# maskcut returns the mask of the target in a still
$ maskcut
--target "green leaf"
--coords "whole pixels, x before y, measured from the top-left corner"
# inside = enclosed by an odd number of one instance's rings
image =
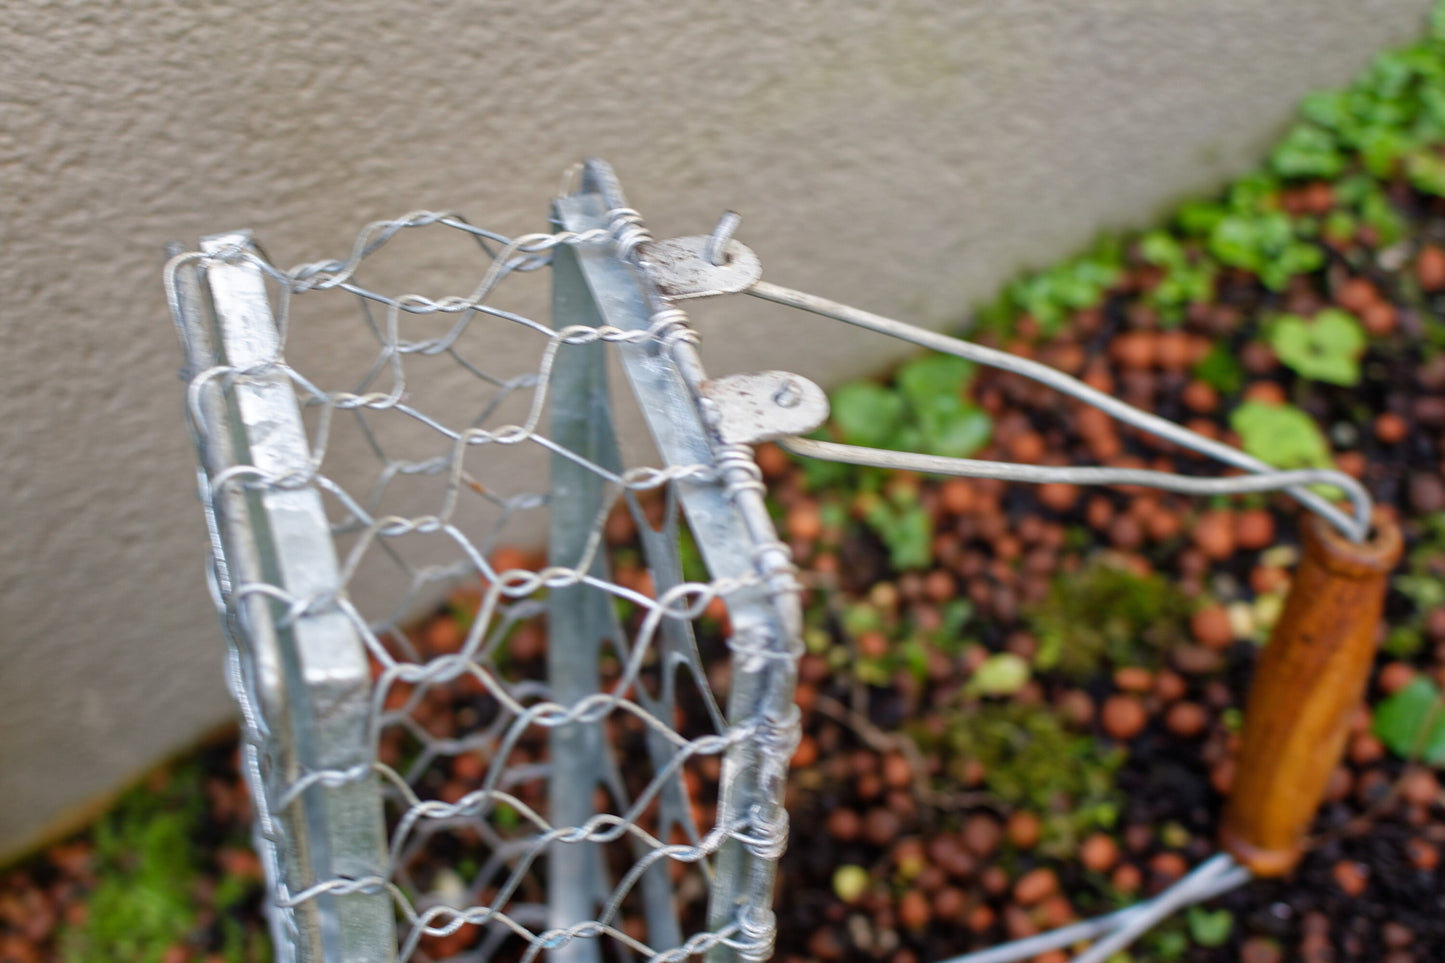
[[[1190,201],[1182,205],[1176,217],[1176,222],[1183,233],[1190,236],[1207,236],[1222,219],[1227,216],[1228,212],[1224,205],[1213,201]]]
[[[1211,385],[1223,394],[1231,394],[1239,389],[1244,379],[1244,374],[1241,364],[1227,345],[1221,343],[1214,346],[1210,351],[1192,370],[1195,377]]]
[[[1187,263],[1186,253],[1183,246],[1173,237],[1165,231],[1154,230],[1148,232],[1141,238],[1139,246],[1140,255],[1148,263],[1162,267],[1172,267],[1181,266]]]
[[[932,562],[932,544],[933,530],[932,519],[922,507],[916,504],[895,506],[880,497],[870,506],[865,519],[888,547],[892,567],[900,571],[927,567]]]
[[[965,688],[971,693],[988,696],[1006,696],[1016,694],[1030,681],[1031,671],[1028,661],[1013,653],[1005,652],[992,655],[985,660],[968,680]]]
[[[1195,943],[1205,947],[1219,947],[1228,942],[1234,927],[1234,917],[1227,909],[1221,909],[1210,911],[1198,906],[1191,906],[1186,913],[1186,920],[1190,934]]]
[[[1270,166],[1282,176],[1290,178],[1328,178],[1336,176],[1344,169],[1345,161],[1336,138],[1329,131],[1311,124],[1301,124],[1294,127],[1274,150],[1270,158]]]
[[[907,400],[915,406],[925,406],[939,395],[958,396],[971,379],[976,369],[975,365],[968,360],[951,355],[932,353],[906,363],[900,368],[895,379],[899,389]]]
[[[898,394],[872,382],[860,381],[842,386],[833,393],[830,400],[833,419],[845,443],[871,447],[890,447],[889,442],[895,439],[903,418],[905,407],[904,399]]]
[[[1282,362],[1303,377],[1344,386],[1354,386],[1360,379],[1359,360],[1364,351],[1366,339],[1362,326],[1351,314],[1339,309],[1331,308],[1321,311],[1312,321],[1296,315],[1283,315],[1274,322],[1269,331],[1269,341]]]
[[[1445,710],[1445,702],[1439,689],[1432,681],[1422,676],[1380,702],[1374,709],[1372,731],[1391,751],[1404,758],[1422,758],[1431,765],[1438,766],[1445,764]]]
[[[992,419],[981,407],[962,401],[956,396],[938,396],[928,406],[919,408],[916,412],[923,437],[922,446],[927,453],[950,457],[969,457],[985,446],[991,437],[993,425]]]
[[[1423,192],[1437,196],[1445,196],[1445,160],[1431,150],[1420,150],[1411,154],[1406,160],[1406,171],[1412,185]]]
[[[1230,414],[1230,425],[1238,434],[1247,453],[1274,466],[1285,469],[1320,467],[1328,467],[1331,463],[1329,446],[1318,426],[1307,413],[1291,405],[1274,405],[1257,402],[1246,402]]]

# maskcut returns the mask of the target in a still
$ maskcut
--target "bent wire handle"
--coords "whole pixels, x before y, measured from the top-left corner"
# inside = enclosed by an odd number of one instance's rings
[[[1131,406],[1046,365],[760,281],[749,293],[1027,377],[1096,407],[1132,426],[1252,473],[1241,477],[1202,478],[1138,469],[1040,466],[889,451],[793,437],[778,439],[783,448],[803,456],[884,468],[1035,483],[1134,484],[1199,495],[1285,490],[1315,515],[1304,522],[1305,554],[1290,588],[1284,611],[1260,662],[1248,700],[1235,785],[1228,801],[1220,842],[1225,850],[1149,902],[1085,922],[952,959],[947,963],[1005,963],[1092,939],[1092,945],[1074,958],[1074,963],[1102,963],[1173,912],[1241,885],[1255,874],[1270,876],[1286,874],[1302,856],[1306,831],[1342,751],[1350,709],[1360,700],[1373,653],[1388,575],[1402,552],[1402,536],[1394,523],[1376,518],[1377,536],[1370,543],[1371,497],[1355,479],[1333,470],[1280,471],[1240,451]],[[1305,486],[1322,483],[1336,486],[1351,500],[1353,518]]]
[[[1272,466],[1230,446],[1205,437],[1161,417],[1136,408],[1047,365],[774,284],[758,281],[746,290],[754,296],[855,325],[988,366],[1019,374],[1094,406],[1122,422],[1176,444],[1264,477],[1282,475]],[[1325,518],[1354,541],[1363,541],[1368,531],[1371,511],[1370,498],[1359,483],[1341,472],[1324,470],[1305,479],[1287,478],[1262,490],[1282,487],[1301,504]],[[854,449],[851,458],[842,457],[851,446],[809,442],[809,446],[828,444],[804,453],[823,458],[895,468],[927,464],[914,470],[948,474],[981,475],[969,465],[1009,468],[1034,467],[1032,475],[994,476],[1037,482],[1075,480],[1071,475],[1084,469],[1019,466],[889,452],[887,464],[876,458],[877,449]],[[1322,480],[1343,490],[1354,506],[1353,519],[1304,484]],[[1126,483],[1165,488],[1177,486],[1186,476],[1141,471]],[[1079,480],[1099,484],[1120,484],[1079,475]]]

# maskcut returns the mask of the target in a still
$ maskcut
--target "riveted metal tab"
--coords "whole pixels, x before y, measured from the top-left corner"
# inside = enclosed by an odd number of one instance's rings
[[[818,428],[826,421],[829,411],[828,399],[823,389],[813,382],[796,374],[780,371],[767,371],[718,378],[703,384],[703,394],[716,408],[718,430],[724,442],[731,444],[752,444],[786,436],[805,434]]]
[[[668,239],[647,243],[640,252],[649,279],[664,297],[674,300],[704,297],[743,292],[761,279],[761,263],[756,253],[738,241],[729,239],[722,247],[722,263],[714,264],[708,259],[707,250],[714,239],[706,234]]]

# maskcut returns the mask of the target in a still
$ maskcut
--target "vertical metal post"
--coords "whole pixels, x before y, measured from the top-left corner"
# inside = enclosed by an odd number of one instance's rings
[[[710,480],[678,480],[675,484],[682,507],[712,577],[740,583],[726,598],[733,629],[733,670],[728,709],[729,725],[756,729],[757,739],[738,743],[724,758],[718,815],[718,825],[739,827],[753,842],[729,836],[717,855],[708,916],[709,928],[718,933],[732,928],[733,940],[750,948],[741,953],[719,943],[707,954],[714,962],[768,955],[773,929],[770,907],[777,855],[772,844],[785,832],[786,818],[781,802],[790,734],[795,736],[796,712],[792,702],[800,618],[796,593],[776,586],[759,568],[758,550],[773,530],[760,496],[735,498],[727,476]],[[668,466],[717,465],[719,461],[694,393],[673,355],[655,342],[618,345],[622,364],[659,451]],[[647,328],[654,312],[653,301],[632,267],[604,247],[580,246],[574,254],[599,314],[609,324],[628,331]],[[606,165],[589,163],[581,193],[556,200],[556,220],[566,230],[581,232],[607,226],[607,211],[627,206]]]
[[[551,438],[559,445],[603,467],[617,468],[603,342],[561,346],[551,375]],[[569,707],[600,691],[599,649],[607,628],[614,623],[609,595],[593,586],[577,585],[552,589],[548,604],[548,682],[553,701]],[[577,722],[550,730],[551,779],[549,783],[550,822],[557,827],[581,827],[595,814],[594,795],[603,784],[606,747],[599,722]],[[556,453],[549,462],[549,563],[572,567],[582,558],[604,499],[603,479],[590,469]],[[550,929],[564,929],[597,918],[602,868],[597,844],[586,840],[554,843],[549,847],[548,905]],[[554,253],[553,316],[555,327],[600,324],[595,305],[586,294],[571,249],[563,245]],[[596,963],[601,957],[596,938],[576,938],[548,952],[553,963]],[[600,552],[590,568],[597,575],[605,564]]]
[[[314,485],[303,480],[309,465],[309,448],[294,390],[284,372],[275,366],[280,344],[261,269],[251,262],[240,260],[208,263],[205,274],[214,313],[216,362],[239,373],[226,396],[231,452],[217,452],[208,467],[213,477],[221,465],[254,466],[266,479],[294,475],[297,483],[278,486],[241,473],[228,482],[231,491],[244,491],[243,500],[231,498],[231,511],[245,511],[251,549],[226,556],[253,560],[255,571],[233,570],[233,592],[259,582],[275,587],[294,600],[318,600],[309,610],[294,615],[278,600],[244,607],[254,616],[244,622],[266,658],[258,668],[269,675],[259,688],[286,705],[290,720],[275,728],[274,790],[278,796],[302,773],[348,773],[339,784],[313,783],[281,815],[288,830],[287,889],[292,896],[319,882],[385,878],[385,833],[379,788],[372,772],[367,727],[371,680],[363,643],[344,613],[323,601],[344,590],[321,498]],[[295,907],[300,934],[296,957],[303,961],[385,961],[396,959],[394,912],[388,892],[378,887],[350,893],[323,892]],[[224,234],[203,240],[202,252],[213,255],[250,243],[247,234]]]

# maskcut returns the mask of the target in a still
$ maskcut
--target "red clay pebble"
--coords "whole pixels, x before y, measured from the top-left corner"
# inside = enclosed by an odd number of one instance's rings
[[[986,903],[978,903],[967,913],[966,926],[976,934],[980,934],[990,929],[996,921],[996,915],[992,908]]]
[[[985,892],[993,896],[1001,896],[1008,892],[1010,885],[1010,878],[1008,874],[1000,865],[990,865],[980,876],[980,885]]]
[[[1409,840],[1406,845],[1406,855],[1412,865],[1417,869],[1423,872],[1433,873],[1439,865],[1439,852],[1437,847],[1428,840],[1417,837]]]
[[[1138,867],[1132,864],[1126,863],[1117,867],[1111,875],[1111,884],[1115,890],[1126,895],[1132,894],[1138,891],[1142,884],[1142,874]]]
[[[1440,786],[1434,774],[1424,767],[1412,766],[1399,779],[1398,786],[1401,797],[1411,804],[1419,806],[1431,806],[1440,796]]]
[[[1131,692],[1147,692],[1153,687],[1154,675],[1149,669],[1137,666],[1125,666],[1116,670],[1114,674],[1114,684],[1121,690]]]
[[[1119,856],[1118,843],[1108,834],[1100,832],[1091,835],[1085,839],[1080,848],[1079,857],[1085,868],[1093,872],[1106,873],[1117,864]]]
[[[1432,292],[1445,289],[1445,250],[1435,245],[1427,245],[1422,248],[1417,259],[1416,272],[1420,285],[1424,290]]]
[[[967,850],[980,859],[987,859],[995,852],[1003,838],[1003,830],[997,819],[989,815],[975,814],[965,820],[961,834],[963,844]]]
[[[1149,517],[1145,525],[1149,538],[1157,542],[1168,540],[1179,534],[1182,528],[1182,519],[1177,512],[1167,508],[1161,508]]]
[[[866,840],[876,846],[890,846],[896,839],[902,827],[901,819],[888,808],[877,807],[868,811],[865,817],[862,833]]]
[[[1085,513],[1086,521],[1090,527],[1096,531],[1102,531],[1107,528],[1114,515],[1113,505],[1108,499],[1102,496],[1095,496],[1088,501]]]
[[[1275,381],[1259,381],[1248,386],[1243,393],[1243,400],[1247,402],[1254,402],[1269,405],[1282,405],[1287,401],[1288,397],[1283,387]]]
[[[1186,874],[1189,868],[1187,863],[1183,856],[1178,853],[1170,851],[1158,853],[1150,859],[1149,866],[1151,873],[1159,880],[1166,883],[1172,883]]]
[[[1235,773],[1235,764],[1232,758],[1225,758],[1210,769],[1210,783],[1217,793],[1227,796],[1230,791]]]
[[[1386,921],[1381,928],[1381,937],[1383,942],[1388,948],[1398,950],[1410,945],[1414,939],[1414,933],[1410,928],[1396,921]]]
[[[1392,412],[1383,412],[1375,418],[1373,425],[1374,434],[1381,443],[1387,445],[1396,445],[1405,439],[1409,432],[1409,427],[1404,418]]]
[[[961,888],[949,886],[941,889],[934,895],[932,905],[933,916],[940,920],[951,924],[958,923],[965,923],[969,902],[967,894]]]
[[[1193,702],[1182,701],[1171,706],[1165,717],[1165,726],[1171,733],[1182,738],[1194,738],[1204,732],[1208,725],[1209,715],[1206,709]]]
[[[927,574],[924,579],[924,594],[932,601],[941,604],[950,601],[958,595],[958,587],[953,577],[948,571],[941,569],[934,569]]]
[[[912,889],[905,892],[899,900],[897,913],[899,921],[907,929],[917,931],[926,928],[931,919],[932,913],[928,898],[920,891]]]
[[[1023,939],[1036,935],[1040,930],[1039,926],[1033,921],[1029,913],[1022,907],[1015,904],[1010,904],[1004,908],[1004,924],[1006,933],[1011,940]]]
[[[1025,906],[1033,906],[1058,891],[1058,879],[1053,870],[1041,867],[1030,871],[1018,879],[1014,886],[1013,897],[1018,904]]]
[[[1360,732],[1351,736],[1348,745],[1347,754],[1351,762],[1358,766],[1368,766],[1380,760],[1384,755],[1385,749],[1381,741],[1369,732]]]
[[[1020,849],[1029,850],[1036,846],[1041,834],[1041,823],[1038,816],[1030,812],[1021,810],[1013,813],[1009,816],[1006,826],[1006,834],[1010,842]]]
[[[1393,333],[1397,325],[1397,311],[1394,305],[1384,301],[1378,301],[1365,309],[1360,315],[1360,319],[1368,334],[1378,338],[1385,337]]]
[[[862,820],[856,811],[850,808],[841,807],[828,814],[826,825],[829,835],[839,842],[850,842],[858,838],[862,829]]]
[[[1374,284],[1366,278],[1354,277],[1341,284],[1334,296],[1338,304],[1350,311],[1358,314],[1379,300],[1379,294]]]
[[[1325,796],[1326,800],[1333,802],[1339,802],[1345,800],[1349,795],[1353,787],[1353,777],[1348,767],[1342,765],[1334,767],[1326,783]]]
[[[1087,692],[1077,689],[1068,689],[1058,698],[1058,707],[1063,717],[1070,723],[1079,728],[1085,728],[1091,724],[1095,715],[1095,702]]]
[[[1157,361],[1157,338],[1150,332],[1133,331],[1120,334],[1113,339],[1109,346],[1110,357],[1122,367],[1138,370],[1148,369]]]
[[[1341,860],[1332,868],[1331,873],[1336,883],[1345,894],[1352,898],[1360,896],[1364,891],[1368,882],[1368,869],[1360,863],[1348,860]]]
[[[940,503],[946,512],[956,515],[969,514],[979,502],[975,485],[972,481],[962,478],[951,478],[940,485],[939,490]]]
[[[1239,359],[1247,372],[1254,375],[1262,375],[1271,372],[1278,364],[1277,356],[1272,348],[1268,344],[1261,341],[1252,341],[1245,344],[1239,351]]]
[[[1283,957],[1283,951],[1278,943],[1266,937],[1254,936],[1245,940],[1240,948],[1239,963],[1278,963]]]
[[[1261,508],[1253,508],[1240,511],[1234,515],[1234,536],[1236,545],[1240,548],[1251,551],[1257,551],[1269,546],[1274,542],[1276,532],[1274,518],[1268,510]]]
[[[1417,677],[1417,670],[1407,663],[1396,661],[1388,663],[1381,668],[1376,679],[1377,685],[1383,694],[1390,695],[1408,686]]]
[[[1235,538],[1232,512],[1225,510],[1205,511],[1195,523],[1193,530],[1193,542],[1205,556],[1216,561],[1221,561],[1230,557],[1235,549]]]
[[[1410,476],[1407,489],[1410,505],[1417,513],[1430,514],[1445,509],[1445,482],[1438,473],[1430,472],[1413,472]]]
[[[1233,644],[1234,637],[1228,613],[1224,605],[1212,604],[1195,612],[1190,620],[1191,633],[1197,643],[1210,649],[1220,650],[1228,648]]]
[[[1077,486],[1071,484],[1058,482],[1041,485],[1037,491],[1038,500],[1047,508],[1060,513],[1070,511],[1078,501],[1079,493]]]
[[[785,527],[791,537],[811,541],[817,539],[822,531],[822,520],[817,504],[812,501],[797,502],[788,510],[785,520]]]
[[[883,777],[885,784],[894,789],[907,788],[913,784],[913,771],[906,758],[900,753],[891,753],[883,758]]]
[[[1159,367],[1167,371],[1181,371],[1189,365],[1191,356],[1190,337],[1182,330],[1175,329],[1161,332],[1155,338],[1155,360]]]
[[[1148,713],[1138,698],[1127,695],[1114,695],[1105,701],[1102,709],[1101,718],[1104,730],[1112,737],[1121,741],[1132,739],[1142,731],[1147,723]]]
[[[1188,383],[1181,394],[1181,400],[1187,409],[1198,414],[1209,414],[1215,411],[1219,404],[1219,393],[1212,385],[1203,381],[1196,380]]]
[[[1007,445],[1009,453],[1013,460],[1025,464],[1035,464],[1043,457],[1047,450],[1047,445],[1044,439],[1038,432],[1028,431],[1015,436]]]
[[[833,927],[825,927],[814,931],[808,940],[807,947],[809,956],[825,963],[832,963],[842,959],[846,952],[846,948],[842,940]]]
[[[1177,673],[1169,669],[1162,669],[1156,674],[1153,688],[1156,695],[1165,702],[1172,702],[1183,697],[1187,691],[1187,681]]]
[[[1121,514],[1115,517],[1108,527],[1108,537],[1111,543],[1115,548],[1126,552],[1136,550],[1142,546],[1145,536],[1145,529],[1138,519],[1130,515]]]

